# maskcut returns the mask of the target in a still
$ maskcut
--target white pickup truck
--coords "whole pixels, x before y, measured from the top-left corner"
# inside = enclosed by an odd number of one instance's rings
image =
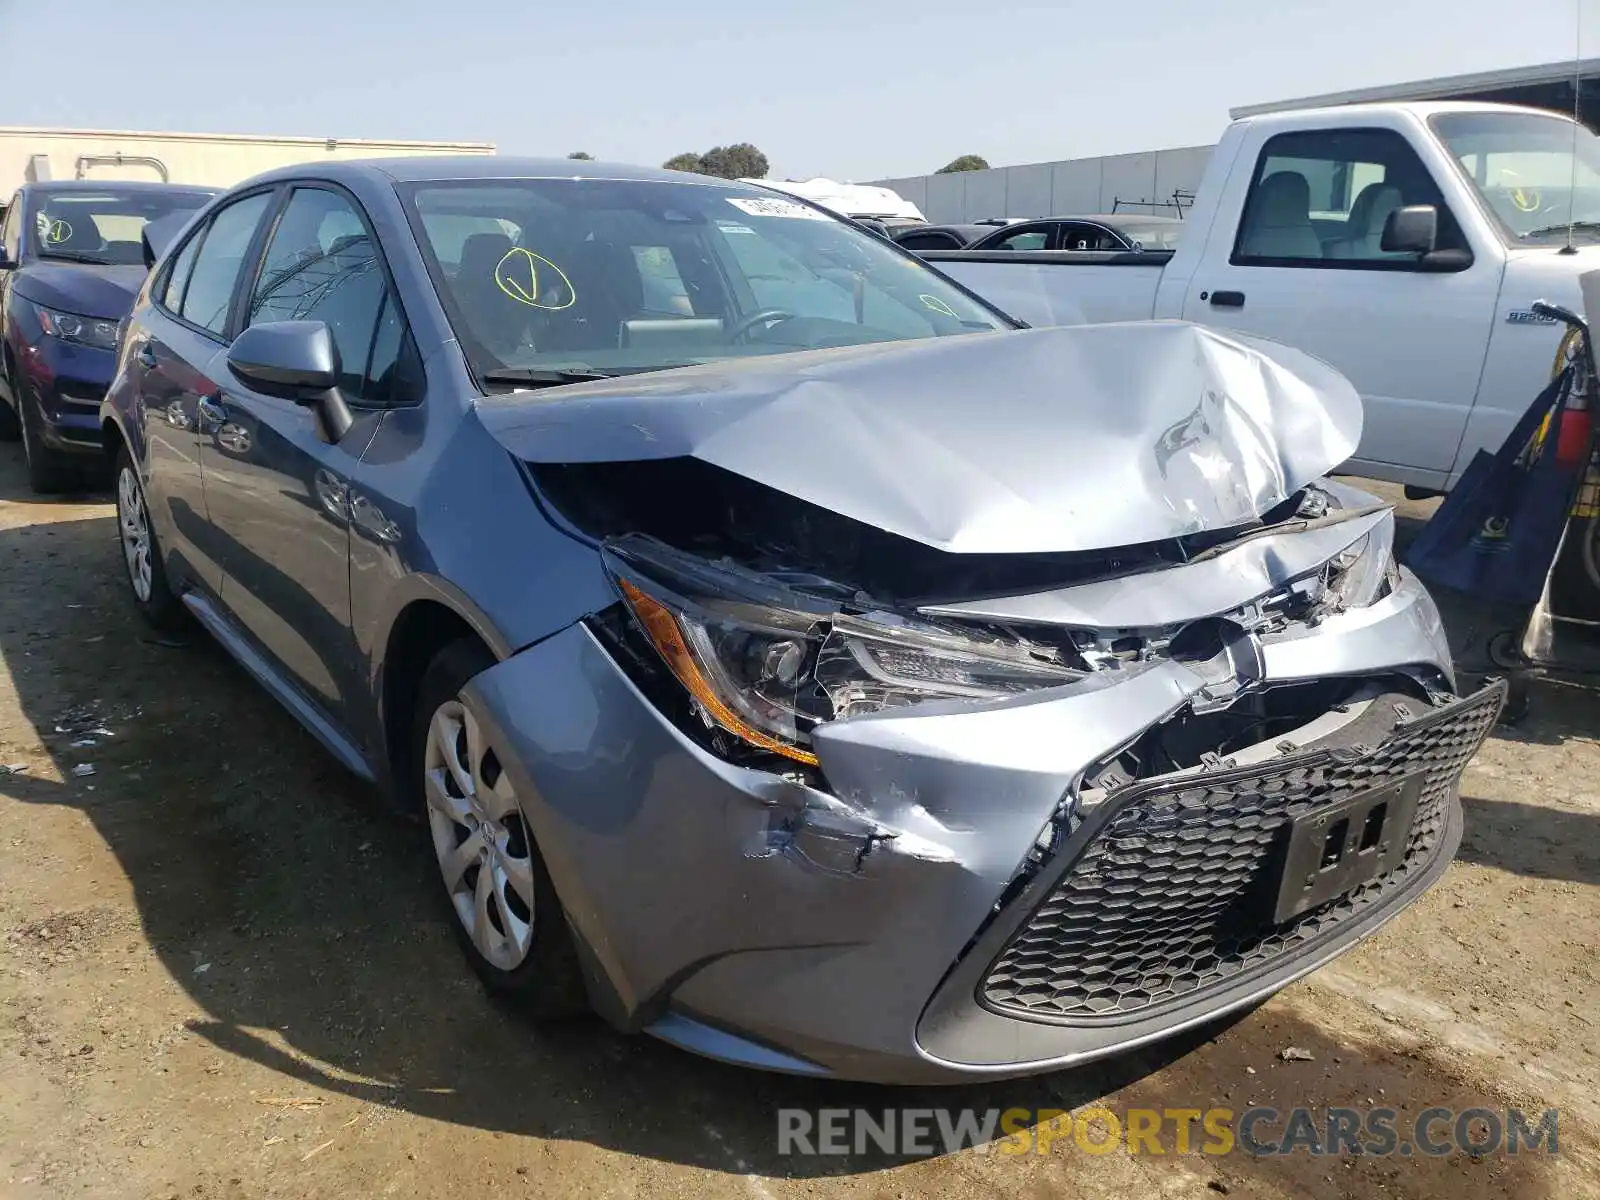
[[[1266,336],[1318,355],[1350,377],[1365,401],[1365,429],[1350,472],[1427,489],[1447,489],[1480,447],[1496,447],[1550,376],[1564,328],[1532,313],[1539,299],[1582,311],[1579,275],[1600,266],[1600,138],[1568,118],[1525,108],[1482,104],[1416,102],[1305,110],[1242,119],[1230,125],[1211,158],[1176,251],[1136,253],[928,251],[937,267],[1022,320],[1038,324],[1177,318]]]

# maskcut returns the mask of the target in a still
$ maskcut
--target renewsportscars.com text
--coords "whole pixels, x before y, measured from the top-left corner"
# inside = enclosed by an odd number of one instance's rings
[[[836,1156],[874,1152],[905,1157],[930,1156],[966,1150],[1011,1155],[1079,1152],[1094,1155],[1119,1151],[1139,1155],[1242,1153],[1257,1157],[1302,1154],[1313,1156],[1427,1156],[1559,1153],[1557,1109],[1533,1113],[1512,1109],[1430,1107],[1408,1117],[1393,1108],[1162,1108],[1130,1108],[1119,1114],[1099,1105],[1073,1111],[1054,1109],[779,1109],[778,1152],[785,1155]]]

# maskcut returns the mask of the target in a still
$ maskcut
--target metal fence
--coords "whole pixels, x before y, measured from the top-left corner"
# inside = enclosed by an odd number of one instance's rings
[[[996,168],[990,170],[872,181],[878,186],[888,187],[918,206],[931,223],[958,223],[998,217],[1030,217],[1112,212],[1119,202],[1125,210],[1130,204],[1148,205],[1171,200],[1176,193],[1196,191],[1213,146],[1203,146]],[[1143,206],[1136,211],[1177,215],[1173,209]]]

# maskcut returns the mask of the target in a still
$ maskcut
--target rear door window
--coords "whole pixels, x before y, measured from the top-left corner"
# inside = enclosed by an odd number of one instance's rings
[[[219,210],[203,234],[184,290],[180,312],[185,320],[220,337],[225,334],[232,298],[256,231],[271,198],[271,193],[263,192],[246,197]]]
[[[189,238],[171,264],[159,294],[159,303],[170,312],[180,312],[184,293],[202,238],[202,231]]]
[[[1047,248],[1050,234],[1048,227],[1035,227],[1008,234],[996,240],[989,248],[1010,251],[1028,251],[1043,250]]]

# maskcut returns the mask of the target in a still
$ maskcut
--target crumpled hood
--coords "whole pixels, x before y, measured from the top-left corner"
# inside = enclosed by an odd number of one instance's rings
[[[1177,322],[1143,322],[978,334],[748,359],[484,400],[477,410],[485,425],[514,455],[538,463],[613,462],[691,456],[845,516],[943,550],[966,553],[1070,552],[1133,545],[1246,523],[1351,456],[1361,435],[1361,404],[1352,386],[1329,365],[1285,346]]]
[[[147,275],[144,266],[79,264],[62,262],[32,261],[19,271],[13,285],[16,291],[31,302],[83,316],[118,321],[130,312],[135,298]]]

